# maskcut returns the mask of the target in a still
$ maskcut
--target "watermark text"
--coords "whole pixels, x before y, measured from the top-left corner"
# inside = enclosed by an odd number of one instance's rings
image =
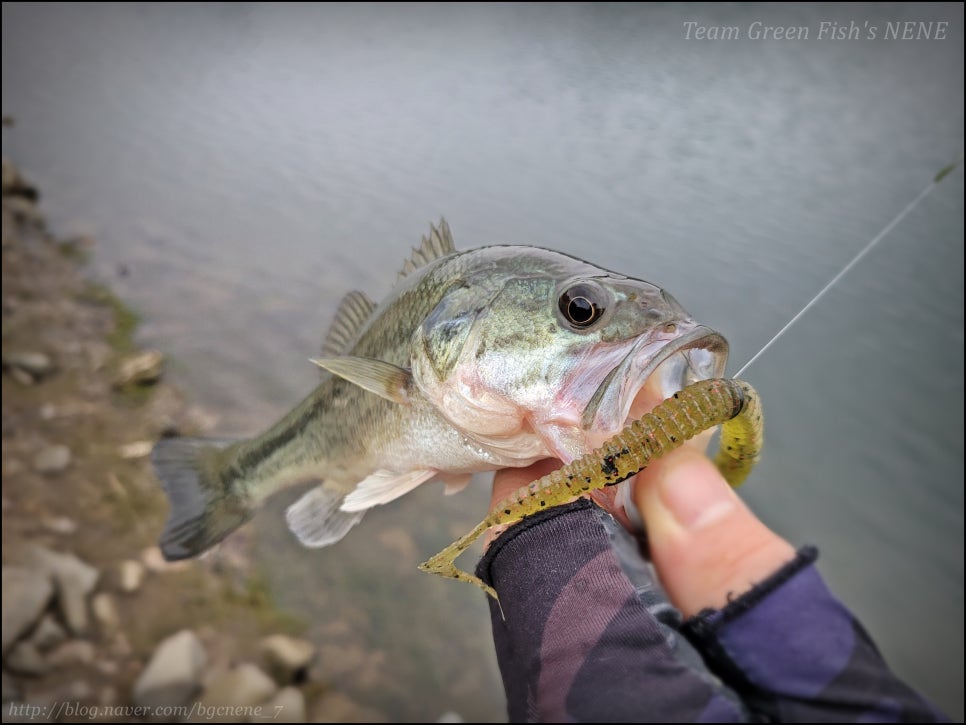
[[[103,705],[66,701],[47,704],[36,704],[11,702],[3,706],[4,721],[19,722],[67,720],[71,721],[117,719],[121,720],[142,719],[158,719],[175,720],[186,719],[190,721],[207,720],[259,721],[277,719],[283,715],[284,706],[250,705],[207,705],[197,702],[191,704],[164,706],[120,705]]]
[[[950,21],[896,21],[874,24],[869,21],[854,21],[844,22],[824,20],[810,25],[776,25],[753,21],[745,25],[711,25],[693,21],[683,21],[683,36],[685,40],[723,41],[732,40],[764,40],[787,41],[812,40],[825,41],[870,40],[913,41],[939,41],[948,39]]]

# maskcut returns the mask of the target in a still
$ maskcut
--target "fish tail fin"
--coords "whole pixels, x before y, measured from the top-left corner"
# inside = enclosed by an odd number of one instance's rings
[[[197,556],[221,540],[252,517],[254,512],[245,497],[219,475],[220,452],[233,441],[198,438],[179,437],[162,439],[155,446],[151,455],[152,463],[170,502],[170,513],[160,540],[160,548],[166,560],[173,561]]]

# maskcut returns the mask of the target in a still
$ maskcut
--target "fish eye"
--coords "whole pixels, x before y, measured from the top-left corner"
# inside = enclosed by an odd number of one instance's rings
[[[595,285],[584,283],[579,283],[571,286],[562,293],[558,300],[558,307],[565,320],[576,329],[585,329],[590,327],[602,316],[606,309],[606,295],[603,290]]]

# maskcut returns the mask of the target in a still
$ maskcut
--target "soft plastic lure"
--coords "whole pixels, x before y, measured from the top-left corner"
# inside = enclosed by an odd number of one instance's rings
[[[421,570],[475,584],[495,598],[497,593],[477,577],[457,568],[454,560],[491,526],[514,523],[545,509],[564,503],[584,493],[622,482],[645,468],[651,461],[680,446],[687,440],[717,425],[722,425],[720,446],[714,462],[731,486],[738,486],[743,482],[759,459],[763,443],[763,421],[758,394],[747,382],[733,379],[711,379],[689,385],[625,428],[598,449],[523,487],[502,501],[472,530],[421,565]]]

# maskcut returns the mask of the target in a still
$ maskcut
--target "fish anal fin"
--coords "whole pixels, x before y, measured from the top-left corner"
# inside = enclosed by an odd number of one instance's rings
[[[285,517],[289,528],[304,547],[318,548],[330,545],[339,541],[362,519],[364,512],[345,513],[339,507],[343,499],[343,494],[320,485],[310,490],[286,509]]]
[[[384,470],[377,470],[358,484],[354,490],[347,495],[341,505],[341,511],[348,512],[361,512],[378,505],[385,504],[407,493],[437,474],[437,470],[427,469],[419,469],[400,473]]]
[[[409,402],[408,392],[412,378],[410,371],[380,360],[353,356],[340,356],[310,360],[316,365],[360,387],[395,403],[405,404]]]

